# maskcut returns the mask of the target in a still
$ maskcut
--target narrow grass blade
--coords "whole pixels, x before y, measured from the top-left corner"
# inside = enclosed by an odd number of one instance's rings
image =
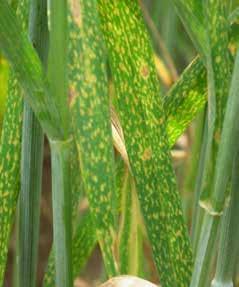
[[[175,180],[170,158],[165,123],[165,117],[159,92],[159,85],[153,62],[152,50],[149,44],[149,39],[144,26],[142,16],[137,1],[112,1],[98,0],[103,32],[107,45],[118,105],[117,107],[124,132],[127,150],[136,184],[140,205],[151,243],[155,261],[163,286],[184,286],[188,284],[191,276],[191,269],[192,259],[188,235],[184,224],[180,200],[177,192]]]
[[[40,204],[41,185],[42,179],[43,147],[43,133],[41,127],[30,106],[24,101],[23,131],[21,169],[21,188],[19,206],[19,266],[18,270],[19,286],[30,287],[34,286],[36,281],[38,244],[39,230]],[[46,66],[46,58],[48,45],[47,12],[47,2],[44,0],[34,0],[30,2],[29,31],[29,35],[31,40],[34,44],[39,56]]]
[[[108,277],[117,274],[117,265],[114,253],[115,227],[115,193],[114,170],[112,137],[111,133],[109,103],[104,49],[100,35],[98,15],[95,1],[80,1],[79,6],[82,10],[80,19],[75,10],[72,10],[72,25],[76,26],[72,31],[71,37],[77,39],[72,50],[72,59],[73,63],[80,63],[72,65],[70,72],[72,81],[70,87],[72,99],[71,100],[71,106],[73,113],[73,120],[83,183],[88,199],[93,221],[96,228],[96,233],[103,257],[106,270]]]
[[[219,252],[217,262],[216,273],[211,285],[213,287],[233,287],[233,277],[239,250],[238,240],[239,234],[238,222],[239,214],[239,210],[238,206],[239,198],[238,188],[239,184],[239,178],[238,174],[239,168],[239,154],[238,152],[234,159],[234,163],[233,167],[231,183],[231,194],[229,206],[227,208],[223,217],[220,230],[220,235]]]
[[[207,209],[204,218],[196,260],[191,284],[190,287],[204,286],[208,281],[209,269],[211,261],[213,258],[213,252],[215,249],[215,241],[217,236],[220,217],[224,209],[227,198],[229,196],[226,191],[233,164],[233,160],[237,150],[237,144],[239,140],[239,132],[237,122],[237,118],[239,110],[238,82],[239,80],[239,51],[238,49],[233,75],[225,116],[219,149],[216,164],[215,176],[212,195],[210,203],[210,209]]]

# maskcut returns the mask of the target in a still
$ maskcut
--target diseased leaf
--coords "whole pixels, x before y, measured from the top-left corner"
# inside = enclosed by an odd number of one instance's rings
[[[167,130],[170,148],[174,144],[178,138],[189,125],[197,114],[201,110],[205,107],[207,95],[206,82],[206,70],[200,58],[196,58],[185,70],[179,79],[166,95],[163,98],[163,103],[166,115],[167,121]]]
[[[9,239],[14,219],[18,196],[20,188],[20,170],[21,148],[22,123],[23,111],[22,91],[13,71],[10,70],[7,95],[6,108],[4,115],[0,146],[0,231],[0,286],[3,284],[4,274],[6,263]],[[28,10],[25,5],[27,1],[21,1],[16,12],[18,17],[21,22],[22,28],[26,28],[28,17]]]
[[[0,285],[2,285],[7,256],[9,238],[12,226],[17,203],[17,199],[20,187],[20,162],[21,142],[22,120],[22,104],[21,91],[15,78],[11,75],[9,82],[8,96],[6,104],[6,110],[3,124],[0,147],[0,226],[1,230],[0,235]]]
[[[116,237],[115,230],[115,195],[114,167],[113,156],[113,149],[111,129],[107,78],[106,74],[105,53],[101,38],[98,15],[96,8],[96,1],[89,1],[84,0],[77,2],[72,1],[72,17],[70,38],[74,39],[70,48],[71,52],[70,79],[71,108],[73,112],[73,123],[78,153],[80,162],[82,179],[87,196],[92,217],[96,230],[97,238],[100,245],[108,277],[117,274],[118,269],[114,252],[114,241]],[[75,5],[79,5],[81,10],[75,10]]]
[[[127,150],[133,174],[135,178],[141,209],[151,243],[155,261],[160,275],[162,286],[185,286],[189,284],[191,273],[192,258],[188,235],[183,220],[180,199],[177,191],[174,173],[171,163],[165,123],[165,116],[161,99],[159,85],[153,61],[152,49],[149,44],[149,39],[144,26],[142,16],[137,1],[112,1],[98,0],[102,27],[109,54],[110,63],[115,87],[118,106],[118,110],[124,133]]]
[[[57,110],[55,100],[49,91],[49,85],[42,65],[24,30],[20,25],[21,19],[17,18],[7,1],[0,1],[0,48],[11,65],[21,86],[24,90],[24,96],[36,115],[44,131],[52,139],[60,139],[64,138],[64,133],[61,115],[59,110]]]

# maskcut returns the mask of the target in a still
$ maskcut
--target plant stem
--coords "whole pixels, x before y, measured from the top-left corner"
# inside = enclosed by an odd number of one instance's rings
[[[52,169],[52,191],[53,213],[53,242],[55,258],[55,269],[56,273],[55,286],[62,287],[72,287],[73,283],[72,274],[72,245],[71,198],[71,188],[70,167],[71,151],[73,144],[69,131],[70,121],[68,101],[68,88],[67,65],[67,38],[68,34],[67,23],[67,0],[50,0],[50,45],[48,67],[48,73],[50,81],[50,88],[51,94],[56,103],[56,107],[60,115],[61,121],[61,127],[63,130],[63,139],[56,141],[50,138]]]
[[[71,141],[62,142],[50,141],[52,165],[52,187],[53,209],[53,232],[55,259],[55,263],[56,277],[55,286],[62,287],[72,287],[72,266],[71,243],[72,239],[71,236],[72,232],[71,223],[71,197],[70,174],[70,163]]]
[[[43,152],[43,131],[31,108],[25,100],[24,105],[23,132],[22,149],[21,176],[21,187],[19,211],[19,266],[18,270],[19,274],[19,286],[30,287],[35,285],[36,277],[38,243],[39,231],[40,201],[42,174]],[[46,56],[48,35],[47,32],[47,4],[46,0],[32,0],[31,2],[29,28],[29,35],[42,61],[46,64]]]

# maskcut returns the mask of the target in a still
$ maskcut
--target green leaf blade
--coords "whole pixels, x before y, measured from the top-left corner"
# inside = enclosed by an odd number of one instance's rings
[[[115,185],[112,137],[111,131],[107,78],[106,74],[105,53],[100,35],[98,14],[96,8],[96,1],[85,1],[81,0],[78,7],[71,6],[76,10],[71,9],[72,21],[71,25],[75,26],[70,35],[72,40],[70,73],[71,77],[70,89],[71,97],[71,107],[73,114],[73,123],[83,183],[89,202],[92,218],[95,225],[97,238],[101,248],[106,270],[108,276],[112,276],[118,274],[118,268],[115,256],[114,243],[116,237],[115,230]],[[79,17],[77,11],[81,13]]]
[[[152,52],[139,9],[137,1],[111,1],[110,5],[106,0],[98,1],[102,24],[102,28],[106,41],[110,58],[110,62],[117,96],[119,116],[122,123],[128,153],[133,173],[135,177],[139,200],[151,243],[157,267],[160,274],[161,281],[164,286],[185,286],[190,279],[191,273],[191,252],[187,233],[183,221],[181,206],[176,189],[176,185],[169,154],[169,147],[165,127],[165,119],[159,94],[159,88],[152,58]]]
[[[21,91],[16,80],[13,76],[10,76],[7,101],[6,106],[6,111],[3,123],[0,150],[0,228],[1,226],[0,239],[1,244],[0,253],[0,284],[2,284],[6,262],[9,237],[12,226],[17,203],[17,199],[20,187],[20,165],[21,143],[22,117],[22,106]]]

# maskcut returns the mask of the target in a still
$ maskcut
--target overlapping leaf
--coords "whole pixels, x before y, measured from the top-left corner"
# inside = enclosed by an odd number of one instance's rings
[[[169,155],[169,146],[167,138],[165,123],[165,117],[161,100],[159,96],[159,85],[154,67],[151,49],[137,1],[113,1],[109,4],[106,0],[98,0],[102,27],[107,44],[112,72],[117,98],[119,115],[123,127],[128,154],[135,179],[141,208],[152,246],[155,261],[159,271],[162,284],[166,286],[185,286],[190,281],[192,260],[188,236],[183,221],[180,199],[176,189],[175,179]]]
[[[73,111],[73,122],[77,147],[81,168],[82,179],[89,202],[93,222],[95,223],[97,237],[100,245],[106,269],[109,276],[117,274],[117,267],[114,252],[115,224],[114,219],[115,205],[114,207],[115,195],[114,169],[113,156],[113,150],[110,121],[109,101],[104,48],[102,44],[101,34],[99,30],[99,24],[95,1],[82,1],[76,2],[72,1],[72,20],[71,25],[76,25],[75,29],[71,29],[70,37],[76,41],[71,41],[71,59],[70,74],[71,82],[70,86],[71,100],[71,107]]]

